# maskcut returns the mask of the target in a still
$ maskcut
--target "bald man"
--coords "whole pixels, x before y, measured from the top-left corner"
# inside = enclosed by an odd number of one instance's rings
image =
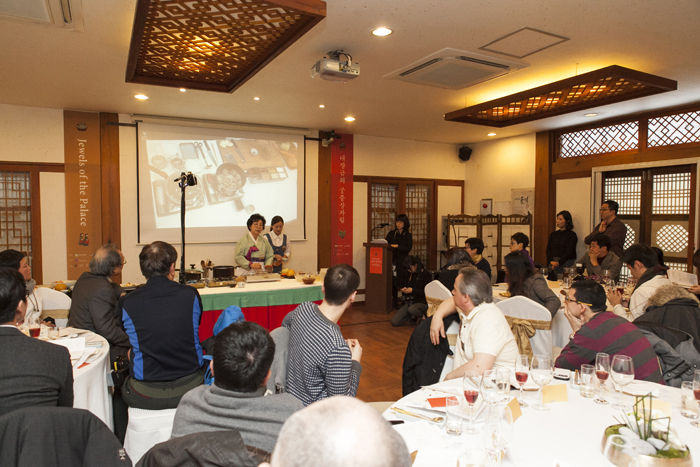
[[[348,396],[335,396],[315,403],[296,413],[287,420],[281,430],[271,460],[271,467],[349,467],[353,466],[374,467],[409,467],[411,463],[409,452],[402,438],[378,412],[362,402]],[[264,463],[260,467],[270,467],[270,464]]]

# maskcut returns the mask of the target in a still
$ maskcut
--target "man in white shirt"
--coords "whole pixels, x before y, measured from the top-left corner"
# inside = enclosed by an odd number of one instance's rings
[[[650,247],[640,244],[635,244],[623,252],[622,260],[628,266],[631,276],[637,280],[637,284],[630,298],[629,312],[621,305],[622,297],[615,289],[607,292],[608,300],[613,306],[613,312],[629,321],[633,321],[645,312],[648,300],[658,288],[672,283],[665,276],[665,270],[659,267],[658,256]]]
[[[495,367],[513,368],[518,354],[518,347],[505,317],[499,308],[493,304],[493,299],[491,281],[484,272],[473,268],[463,268],[455,280],[453,299],[446,299],[438,308],[432,320],[430,332],[432,344],[438,345],[440,336],[445,337],[443,318],[459,310],[461,323],[454,360],[453,371],[447,375],[446,380],[462,377],[467,370],[474,370],[480,374]]]

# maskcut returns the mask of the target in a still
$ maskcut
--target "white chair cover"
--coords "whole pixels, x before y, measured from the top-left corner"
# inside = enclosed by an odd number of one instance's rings
[[[172,430],[176,409],[150,410],[129,407],[128,412],[129,419],[124,443],[124,447],[135,465],[147,451],[157,444],[169,440],[172,433]]]
[[[543,306],[524,296],[516,296],[497,303],[496,306],[507,316],[515,318],[528,319],[542,321],[551,321],[552,317],[549,311]],[[536,355],[546,355],[552,357],[552,334],[551,330],[536,330],[535,335],[529,338],[533,353]]]
[[[434,280],[427,284],[425,288],[425,296],[443,300],[452,296],[451,291],[446,288],[439,280]]]
[[[63,293],[46,287],[35,287],[34,294],[37,298],[42,319],[51,315],[55,320],[58,327],[66,327],[68,320],[68,312],[71,306],[72,301],[70,297]]]

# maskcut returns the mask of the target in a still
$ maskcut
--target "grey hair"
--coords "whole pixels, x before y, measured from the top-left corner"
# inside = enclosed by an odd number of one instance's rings
[[[493,295],[491,281],[485,272],[471,267],[465,267],[460,270],[458,277],[459,280],[457,284],[459,290],[462,295],[468,295],[475,306],[478,306],[483,303],[493,303]]]
[[[89,265],[91,273],[98,276],[111,276],[115,268],[122,264],[122,257],[119,251],[115,245],[111,243],[107,243],[99,248],[95,253],[92,258]]]

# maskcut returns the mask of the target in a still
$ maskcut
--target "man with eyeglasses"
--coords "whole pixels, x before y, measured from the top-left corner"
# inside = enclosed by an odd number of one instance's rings
[[[634,365],[635,379],[665,384],[661,373],[657,356],[651,345],[641,331],[632,323],[606,310],[606,294],[604,288],[595,281],[586,280],[574,282],[566,295],[564,313],[573,330],[569,342],[561,352],[555,363],[555,367],[573,370],[580,369],[582,364],[595,364],[597,353],[607,353],[611,358],[616,354],[631,356]]]
[[[593,237],[598,234],[603,234],[610,238],[611,244],[610,251],[620,258],[622,256],[627,230],[627,226],[617,218],[617,213],[619,208],[619,204],[612,200],[607,200],[601,205],[600,212],[601,221],[584,240],[585,244],[590,245]]]

